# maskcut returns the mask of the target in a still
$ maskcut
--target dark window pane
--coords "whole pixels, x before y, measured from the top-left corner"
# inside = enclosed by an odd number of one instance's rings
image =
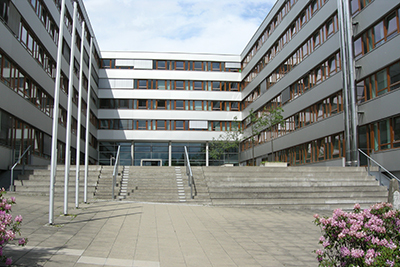
[[[400,87],[400,63],[397,63],[389,67],[389,74],[390,78],[391,90],[393,90]]]

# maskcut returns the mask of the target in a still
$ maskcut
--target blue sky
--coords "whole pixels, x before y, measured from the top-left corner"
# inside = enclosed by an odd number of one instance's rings
[[[85,6],[98,41],[102,51],[118,51],[122,50],[135,51],[178,52],[240,54],[261,23],[264,19],[276,0],[136,0],[84,0]]]

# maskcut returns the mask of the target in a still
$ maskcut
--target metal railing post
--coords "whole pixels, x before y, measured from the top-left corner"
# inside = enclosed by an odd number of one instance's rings
[[[11,168],[11,173],[10,186],[9,191],[14,191],[14,168],[18,165],[21,160],[30,149],[31,148],[31,144],[21,155],[15,163]],[[24,169],[25,164],[23,161],[23,171]]]
[[[112,198],[114,201],[115,197],[115,192],[116,176],[118,175],[118,171],[120,155],[120,146],[118,146],[117,154],[115,158],[115,163],[113,172],[113,176],[112,193]]]

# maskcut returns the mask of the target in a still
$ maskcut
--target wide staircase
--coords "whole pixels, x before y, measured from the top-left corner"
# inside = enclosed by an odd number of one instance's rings
[[[88,184],[88,199],[98,199],[145,202],[174,203],[181,203],[201,205],[228,206],[244,206],[299,209],[332,209],[336,208],[351,209],[355,203],[360,203],[362,207],[367,207],[374,203],[387,201],[387,188],[379,185],[374,176],[369,176],[364,168],[320,167],[289,167],[285,168],[273,167],[192,167],[194,179],[193,194],[195,198],[191,199],[191,192],[187,179],[185,167],[151,167],[119,166],[117,174],[113,197],[113,166],[90,166]],[[15,191],[22,194],[41,195],[48,195],[50,171],[48,167],[44,169],[36,169],[30,173],[20,176],[15,182]],[[57,175],[55,189],[55,196],[63,196],[64,190],[64,167],[57,167]],[[75,196],[75,166],[71,166],[70,177],[70,198]],[[83,195],[83,171],[81,168],[81,191]]]
[[[49,195],[50,191],[50,166],[27,166],[27,169],[24,174],[20,174],[14,181],[15,192],[27,195]],[[92,199],[96,188],[102,166],[90,165],[88,173],[88,198]],[[65,167],[63,166],[57,166],[54,190],[54,197],[63,197],[64,195]],[[69,176],[68,197],[70,201],[74,201],[75,197],[76,166],[70,166]],[[79,193],[80,199],[83,199],[84,189],[84,166],[81,165],[79,175]]]

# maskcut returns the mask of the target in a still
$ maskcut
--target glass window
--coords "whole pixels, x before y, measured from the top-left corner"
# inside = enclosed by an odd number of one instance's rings
[[[184,70],[184,62],[182,61],[177,61],[175,62],[176,66],[176,70]]]
[[[387,92],[388,81],[387,80],[387,73],[386,69],[384,69],[376,74],[377,84],[377,94],[378,96]]]
[[[203,82],[201,81],[194,81],[194,90],[203,90]]]
[[[119,108],[122,109],[128,109],[132,107],[128,104],[130,104],[130,100],[128,99],[122,99],[120,100],[119,101]]]
[[[202,71],[203,70],[202,66],[202,62],[197,62],[199,61],[195,62],[194,63],[194,70],[198,71]]]
[[[138,81],[139,89],[147,89],[147,80],[140,80]]]
[[[140,99],[139,101],[138,99],[138,108],[141,109],[146,109],[147,107],[147,100]]]
[[[400,87],[400,63],[397,63],[389,67],[390,85],[390,90],[392,90],[396,89]]]
[[[157,69],[160,69],[165,70],[166,68],[166,62],[164,61],[158,61],[157,64]]]
[[[184,81],[176,81],[175,84],[175,90],[183,90],[184,88]]]
[[[148,121],[144,120],[140,120],[136,121],[138,122],[138,129],[141,130],[146,130],[146,125],[147,123],[146,122]]]
[[[212,71],[220,71],[220,67],[221,63],[217,62],[213,62],[212,65]]]
[[[380,21],[374,28],[374,34],[375,46],[378,46],[384,43],[384,28],[383,21]]]
[[[166,89],[165,86],[165,80],[158,80],[157,87],[157,89],[161,90],[165,90]]]
[[[196,110],[202,110],[202,101],[194,101],[195,109]]]
[[[391,148],[390,141],[390,125],[389,120],[386,120],[379,122],[379,126],[380,136],[379,134],[380,142],[380,149],[387,149]]]
[[[361,37],[359,38],[358,39],[354,41],[354,53],[355,59],[357,59],[361,57],[362,55],[362,39]]]
[[[157,109],[165,109],[166,107],[166,100],[157,100]]]
[[[221,83],[219,82],[214,82],[216,81],[212,82],[213,89],[212,87],[213,91],[219,91],[221,86]]]
[[[175,121],[175,129],[178,130],[184,130],[184,121]]]
[[[396,13],[393,13],[386,18],[386,23],[387,39],[391,39],[397,32],[397,26]]]
[[[333,20],[331,19],[327,22],[326,27],[326,35],[327,37],[331,35],[331,33],[332,35],[334,31],[334,27]]]
[[[215,110],[221,110],[221,102],[219,101],[212,101],[212,109]]]
[[[359,4],[359,0],[351,0],[351,4],[350,2],[351,7],[351,11],[352,15],[354,15],[359,12],[360,8]],[[362,1],[364,0],[360,0]]]
[[[319,32],[318,32],[314,34],[313,38],[314,48],[318,47],[320,44],[320,36]]]
[[[394,138],[394,142],[393,146],[396,147],[400,147],[400,117],[397,117],[393,119],[393,126]]]
[[[183,110],[184,108],[184,103],[182,102],[185,102],[181,100],[177,100],[175,101],[176,107],[175,109],[178,110]]]
[[[157,130],[165,130],[165,121],[163,120],[157,120]]]

